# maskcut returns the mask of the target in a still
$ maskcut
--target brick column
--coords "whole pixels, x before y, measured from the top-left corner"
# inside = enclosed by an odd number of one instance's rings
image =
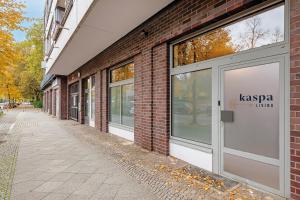
[[[68,89],[67,82],[67,77],[61,77],[60,80],[60,119],[67,119],[68,113],[68,107],[67,98],[68,94],[67,87]]]
[[[52,89],[50,89],[49,92],[49,110],[48,108],[49,112],[50,116],[52,113]]]
[[[101,73],[99,70],[95,75],[95,125],[96,129],[101,130]]]
[[[56,115],[56,106],[57,108],[56,102],[57,94],[56,96],[57,90],[58,89],[53,89],[53,96],[52,94],[53,98],[53,106],[52,113],[55,117]]]
[[[109,70],[105,69],[101,71],[101,131],[106,132],[108,132],[108,84],[107,75],[107,71]]]
[[[291,97],[290,105],[291,113],[290,111],[291,118],[290,120],[291,124],[290,129],[291,139],[290,137],[291,143],[290,145],[291,149],[291,195],[292,199],[300,199],[300,0],[292,0],[290,6],[291,10],[290,15],[291,13],[290,20],[290,42],[291,40],[290,49],[290,57],[291,65],[290,63],[291,69],[290,67],[291,78],[290,82],[291,86],[291,93],[290,97]]]
[[[45,111],[45,98],[46,100],[45,95],[45,90],[43,93],[43,108],[42,109],[44,113]]]
[[[79,106],[78,121],[79,123],[84,124],[84,94],[83,81],[81,78],[79,81],[79,86],[78,84],[79,90]]]
[[[55,113],[55,109],[54,111],[55,107],[55,89],[52,89],[51,92],[52,105],[51,106],[52,109],[51,114],[54,115]]]
[[[145,49],[142,53],[135,58],[135,86],[134,84],[135,90],[135,116],[134,114],[135,122],[135,142],[142,147],[151,151],[153,149],[152,126],[152,96],[153,82],[152,65],[151,58],[152,54],[151,49]]]
[[[156,87],[153,87],[153,150],[162,154],[167,155],[169,154],[169,129],[170,131],[169,124],[169,71],[167,59],[168,58],[167,53],[167,44],[165,43],[158,46],[153,49],[153,85]]]

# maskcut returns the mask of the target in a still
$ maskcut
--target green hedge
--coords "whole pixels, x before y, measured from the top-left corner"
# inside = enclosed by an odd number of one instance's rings
[[[32,104],[34,107],[35,108],[42,108],[43,106],[43,102],[41,101],[33,101]]]

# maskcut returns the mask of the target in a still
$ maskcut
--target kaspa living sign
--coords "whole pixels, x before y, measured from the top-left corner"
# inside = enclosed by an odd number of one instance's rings
[[[274,101],[273,95],[264,95],[266,94],[260,95],[246,95],[240,94],[239,100],[241,101],[239,102],[244,102],[251,103],[255,104],[256,107],[263,108],[268,108],[273,107],[273,99]]]

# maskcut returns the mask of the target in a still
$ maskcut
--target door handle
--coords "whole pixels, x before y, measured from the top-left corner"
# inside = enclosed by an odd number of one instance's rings
[[[234,113],[233,111],[223,110],[221,112],[221,121],[224,122],[233,122],[234,120]]]

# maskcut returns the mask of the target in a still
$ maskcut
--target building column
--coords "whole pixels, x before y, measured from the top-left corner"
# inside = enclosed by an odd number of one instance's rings
[[[68,92],[67,87],[68,89],[67,81],[67,77],[61,77],[60,80],[60,94],[59,92],[60,96],[60,119],[67,119],[68,113],[68,104],[67,100],[68,102],[67,96],[68,98]]]
[[[101,130],[101,98],[101,71],[98,71],[95,75],[95,125],[96,129]]]
[[[101,105],[101,131],[106,132],[108,132],[108,84],[107,75],[108,71],[109,70],[105,69],[101,71]]]
[[[50,89],[49,92],[49,108],[48,111],[49,109],[49,114],[52,115],[52,89]]]
[[[79,104],[78,115],[78,119],[79,123],[84,124],[84,94],[83,81],[80,77],[78,88],[79,86]]]
[[[151,49],[144,49],[142,53],[138,55],[134,58],[135,67],[134,88],[134,93],[135,97],[134,104],[134,141],[140,146],[148,150],[153,151],[152,122],[152,99],[153,79],[151,57]]]

